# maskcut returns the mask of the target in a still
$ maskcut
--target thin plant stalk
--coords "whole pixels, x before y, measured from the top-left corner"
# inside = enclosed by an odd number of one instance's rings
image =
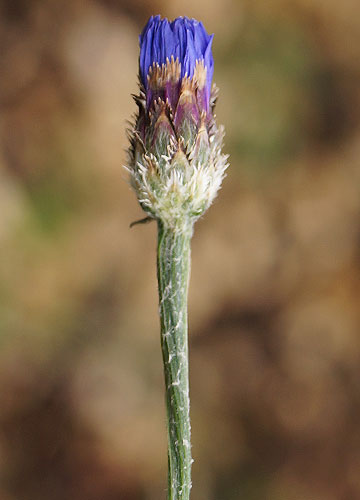
[[[189,500],[191,484],[191,438],[190,415],[189,382],[187,304],[190,269],[190,243],[192,232],[192,227],[187,228],[180,232],[165,227],[160,221],[158,227],[158,242],[157,265],[159,296],[159,306],[161,329],[161,342],[164,367],[168,428],[168,500]]]

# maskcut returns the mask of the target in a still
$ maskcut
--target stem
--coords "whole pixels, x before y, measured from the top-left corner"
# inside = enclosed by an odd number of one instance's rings
[[[190,270],[190,243],[192,232],[192,225],[179,232],[165,227],[159,221],[158,228],[158,254],[157,261],[159,296],[159,307],[161,327],[161,341],[164,367],[168,424],[168,500],[189,500],[191,485],[191,450],[190,435],[188,353],[187,318],[187,300]]]

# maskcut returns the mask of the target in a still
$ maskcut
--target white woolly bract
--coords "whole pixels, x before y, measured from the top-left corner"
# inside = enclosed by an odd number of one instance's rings
[[[184,225],[191,224],[202,215],[211,204],[216,196],[225,174],[228,156],[221,153],[224,131],[223,126],[218,129],[214,126],[206,151],[201,154],[195,154],[195,150],[184,154],[177,144],[169,144],[168,155],[157,158],[152,154],[145,151],[143,147],[136,147],[129,156],[130,164],[127,168],[130,173],[131,182],[142,208],[152,217],[159,220],[167,227],[181,231]],[[134,143],[138,140],[134,137]]]

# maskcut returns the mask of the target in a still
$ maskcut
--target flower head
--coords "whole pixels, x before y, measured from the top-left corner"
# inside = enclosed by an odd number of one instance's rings
[[[171,22],[156,16],[150,18],[139,38],[140,44],[139,72],[140,82],[140,94],[134,98],[139,108],[133,129],[130,133],[129,168],[132,183],[142,207],[150,216],[175,229],[185,224],[191,224],[204,213],[213,200],[221,184],[227,165],[227,157],[221,153],[222,140],[224,133],[222,127],[217,127],[213,112],[218,91],[212,83],[213,71],[213,58],[211,49],[213,36],[208,35],[202,23],[185,17],[180,17]]]

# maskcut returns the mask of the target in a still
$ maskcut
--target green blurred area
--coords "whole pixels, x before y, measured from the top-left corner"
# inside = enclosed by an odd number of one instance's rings
[[[193,500],[356,500],[360,498],[359,300],[360,288],[360,4],[352,1],[276,0],[270,3],[250,0],[198,1],[102,1],[6,0],[1,4],[0,27],[0,135],[0,500],[153,500],[166,497],[166,432],[155,269],[156,224],[129,228],[129,224],[142,216],[122,165],[126,163],[126,123],[136,108],[130,96],[137,88],[138,34],[150,14],[201,18],[209,32],[214,32],[215,80],[221,90],[216,113],[226,128],[226,149],[232,161],[219,198],[195,228],[190,299],[191,390],[193,433]]]

